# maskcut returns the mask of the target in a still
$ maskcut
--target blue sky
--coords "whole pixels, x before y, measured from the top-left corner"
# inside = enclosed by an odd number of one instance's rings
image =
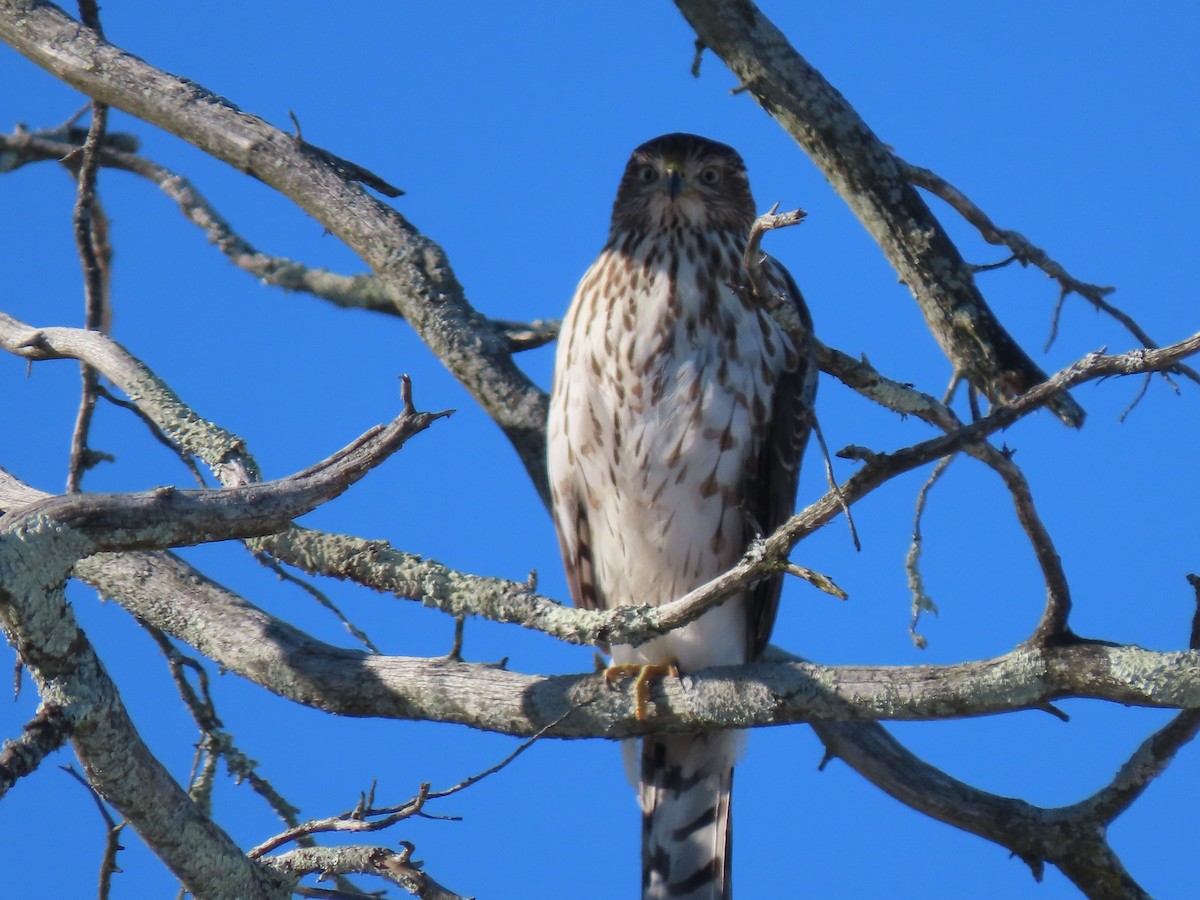
[[[159,67],[192,79],[284,129],[293,110],[308,140],[372,169],[408,192],[394,204],[446,251],[472,302],[486,314],[516,320],[559,316],[603,240],[616,183],[630,148],[659,133],[690,130],[734,144],[746,158],[759,206],[805,207],[807,223],[767,239],[804,289],[822,340],[937,395],[950,373],[909,296],[868,236],[811,163],[710,54],[698,81],[689,75],[693,36],[671,4],[305,4],[109,4],[102,10],[108,38]],[[1186,4],[769,4],[764,9],[899,155],[947,177],[1003,226],[1020,230],[1082,279],[1119,287],[1113,298],[1163,344],[1200,328],[1195,288],[1200,11]],[[411,373],[418,407],[458,410],[304,525],[378,538],[472,573],[517,578],[536,568],[545,594],[567,598],[551,524],[503,437],[403,323],[262,287],[227,262],[149,183],[108,171],[100,181],[116,247],[113,333],[200,413],[242,436],[270,478],[316,461],[399,409],[397,374]],[[1077,633],[1166,650],[1185,645],[1194,601],[1183,575],[1196,571],[1198,387],[1175,394],[1159,379],[1123,425],[1137,382],[1112,380],[1075,391],[1090,419],[1076,434],[1043,412],[1007,431],[1072,582]],[[1044,590],[1001,485],[971,460],[958,460],[932,495],[925,522],[927,586],[942,613],[921,623],[929,649],[912,647],[903,562],[921,472],[897,479],[854,508],[864,550],[856,554],[841,521],[803,542],[792,558],[833,576],[852,596],[841,604],[798,584],[788,585],[774,641],[817,662],[910,664],[978,659],[1008,651],[1036,624]],[[1052,869],[1040,888],[1004,849],[930,821],[887,798],[838,762],[819,773],[820,742],[803,726],[756,731],[737,777],[735,874],[740,896],[905,897],[1074,897],[1078,892]],[[435,808],[463,822],[413,822],[394,829],[448,888],[486,898],[633,897],[640,822],[614,745],[542,741],[507,769]],[[217,708],[239,745],[308,817],[344,811],[375,778],[384,803],[410,798],[423,780],[444,788],[499,761],[516,742],[459,727],[329,719],[228,676],[214,677]],[[1042,713],[896,726],[895,733],[925,759],[982,788],[1044,804],[1072,803],[1099,788],[1166,713],[1068,701],[1069,725]],[[0,309],[33,325],[82,324],[82,292],[70,234],[71,181],[48,163],[0,177]],[[62,752],[0,802],[7,892],[90,896],[104,836],[90,798],[53,764],[74,761]],[[265,251],[352,274],[364,266],[320,226],[267,188],[155,129],[115,112],[110,127],[138,134],[146,154],[189,178],[241,234]],[[77,391],[77,367],[0,357],[0,466],[43,490],[61,490]],[[155,647],[120,608],[74,589],[74,605],[150,745],[180,778],[187,776],[195,736]],[[1132,875],[1155,897],[1181,896],[1196,880],[1198,759],[1192,746],[1111,831]],[[1037,271],[1008,268],[979,278],[998,317],[1048,371],[1102,346],[1129,350],[1133,339],[1077,298],[1068,299],[1056,344],[1042,353],[1058,288]],[[449,649],[453,623],[413,604],[335,582],[321,585],[388,654],[437,655]],[[130,490],[188,481],[188,473],[125,412],[101,407],[92,444],[119,456],[87,477],[89,490]],[[260,605],[331,642],[348,642],[336,621],[233,547],[199,547],[186,556]],[[79,96],[7,49],[0,49],[0,128],[54,126],[83,104]],[[592,653],[516,629],[469,621],[465,654],[528,672],[587,671]],[[825,379],[818,410],[829,444],[891,449],[929,436]],[[250,792],[221,777],[216,818],[246,847],[281,829]],[[128,834],[114,897],[168,896],[171,876]],[[933,201],[969,261],[994,262],[1004,255]],[[0,735],[15,735],[36,704],[29,686],[17,702],[0,702]],[[810,451],[800,489],[803,503],[823,492],[820,459]],[[552,349],[520,357],[531,377],[549,387]]]

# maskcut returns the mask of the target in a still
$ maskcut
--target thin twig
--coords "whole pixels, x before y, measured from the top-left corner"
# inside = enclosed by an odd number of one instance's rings
[[[285,570],[281,563],[264,550],[257,550],[247,542],[243,542],[255,560],[276,574],[278,578],[299,587],[320,605],[332,613],[350,634],[372,653],[379,654],[380,650],[365,632],[355,625],[326,594],[314,585]]]
[[[223,759],[229,772],[240,782],[245,781],[287,825],[298,824],[299,809],[286,800],[271,783],[257,772],[256,764],[237,748],[230,734],[224,730],[209,691],[207,672],[199,661],[180,652],[162,631],[147,623],[141,622],[165,656],[179,693],[201,733],[197,751],[206,757],[193,769],[199,772],[188,789],[198,804],[206,805],[215,772],[210,760]],[[192,687],[185,674],[184,669],[191,669],[197,676],[199,691]]]
[[[106,829],[105,847],[103,852],[99,874],[98,893],[99,900],[106,900],[110,896],[112,875],[122,871],[117,864],[117,854],[125,848],[119,843],[120,833],[127,822],[116,822],[108,810],[107,806],[93,787],[72,765],[60,766],[60,768],[81,784],[90,795],[105,823]]]
[[[73,213],[73,229],[83,271],[85,294],[85,329],[107,332],[109,319],[108,291],[111,250],[106,237],[107,230],[106,219],[95,192],[98,168],[97,150],[103,138],[107,122],[107,105],[93,100],[90,127],[80,155],[77,177],[77,195]],[[88,364],[81,364],[81,397],[71,440],[66,491],[79,492],[84,473],[104,457],[91,451],[88,446],[88,437],[95,406],[98,375]],[[94,2],[81,2],[81,14],[94,20],[97,14]],[[86,23],[98,29],[98,21]]]
[[[574,706],[565,713],[546,725],[520,745],[501,761],[488,769],[476,774],[449,788],[428,794],[430,799],[439,799],[450,796],[475,784],[492,775],[497,773],[506,767],[548,733],[576,712],[579,706]]]
[[[154,438],[172,451],[189,470],[199,487],[208,487],[207,483],[193,456],[165,435],[151,416],[141,409],[137,404],[125,399],[118,397],[101,384],[97,384],[95,389],[97,396],[104,399],[112,404],[135,414],[147,427]]]
[[[694,54],[692,63],[690,69],[690,74],[695,78],[699,78],[701,74],[702,59],[706,46],[700,38],[697,38],[694,43]]]
[[[447,661],[456,662],[460,662],[464,660],[462,655],[466,617],[462,615],[455,616],[455,625],[451,648],[445,658]]]
[[[374,808],[374,785],[353,809],[337,815],[300,824],[252,848],[247,854],[253,860],[285,844],[316,833],[340,831],[359,832],[372,832],[385,829],[405,819],[416,816],[457,820],[454,816],[430,816],[422,811],[427,800],[445,798],[468,788],[505,768],[546,734],[564,721],[577,710],[577,705],[543,727],[498,763],[481,772],[467,778],[452,787],[436,792],[430,791],[429,783],[423,783],[414,797],[399,806],[380,808]]]
[[[1189,639],[1189,647],[1193,649],[1200,649],[1200,575],[1192,574],[1188,574],[1186,578],[1193,588],[1195,593],[1195,601],[1196,607],[1193,614]]]
[[[855,550],[860,552],[862,547],[850,507],[836,479],[833,469],[829,449],[814,411],[809,412],[812,425],[812,430],[816,437],[822,453],[827,481],[831,491],[835,495],[845,517]]]
[[[73,212],[73,232],[82,267],[85,292],[85,329],[107,333],[110,325],[109,290],[111,248],[107,236],[107,219],[97,197],[98,151],[107,129],[108,105],[93,99],[90,104],[91,116],[87,135],[80,152],[77,173],[77,194]],[[90,451],[88,439],[95,406],[98,373],[84,362],[81,366],[81,397],[71,440],[66,492],[78,492],[85,472],[106,456]],[[99,36],[103,35],[96,0],[79,0],[80,21]]]
[[[909,628],[910,637],[917,649],[926,649],[927,639],[916,631],[921,612],[930,612],[936,615],[938,610],[936,605],[926,592],[919,565],[923,542],[921,523],[931,489],[944,473],[956,456],[950,455],[939,460],[918,493],[916,501],[911,543],[905,559],[904,567],[907,575],[909,589],[912,596],[912,616]]]
[[[789,562],[784,567],[783,571],[807,582],[823,592],[841,600],[847,600],[849,596],[847,592],[840,587],[828,576],[813,569]]]

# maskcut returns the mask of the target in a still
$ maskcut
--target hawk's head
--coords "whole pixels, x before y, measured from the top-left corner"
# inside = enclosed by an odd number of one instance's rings
[[[744,163],[738,153],[727,145],[693,134],[673,133],[655,138],[634,149],[620,184],[613,210],[612,227],[613,232],[659,230],[680,226],[686,229],[747,232],[756,216]]]

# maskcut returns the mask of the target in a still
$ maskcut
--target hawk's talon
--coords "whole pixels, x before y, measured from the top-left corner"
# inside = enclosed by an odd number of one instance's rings
[[[604,669],[604,680],[606,685],[610,687],[617,681],[623,678],[634,677],[635,701],[635,717],[639,722],[647,719],[647,709],[650,699],[650,682],[654,679],[662,679],[669,675],[678,678],[682,676],[675,660],[664,663],[652,664],[627,663],[611,665]]]

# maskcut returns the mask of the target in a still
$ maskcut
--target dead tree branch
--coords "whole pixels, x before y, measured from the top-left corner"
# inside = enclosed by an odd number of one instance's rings
[[[955,368],[995,404],[1022,393],[1047,377],[997,320],[975,284],[973,274],[944,229],[909,182],[900,163],[834,87],[794,49],[783,35],[750,0],[676,0],[676,4],[703,44],[718,55],[738,78],[740,84],[801,146],[866,227],[918,302],[930,329]],[[1085,413],[1069,395],[1057,393],[1044,399],[1065,423],[1080,426]]]
[[[99,165],[138,175],[154,184],[177,205],[184,217],[202,230],[206,237],[234,264],[263,283],[316,296],[342,308],[361,309],[403,318],[402,299],[395,287],[370,274],[348,276],[313,267],[289,259],[264,253],[242,237],[189,180],[137,152],[138,142],[134,135],[105,133],[95,155]],[[32,132],[20,129],[9,135],[0,135],[0,172],[10,171],[32,162],[55,161],[70,165],[86,137],[79,129],[62,127]],[[492,319],[488,324],[505,335],[511,353],[534,349],[556,339],[558,320],[538,320],[528,323]]]
[[[544,425],[548,398],[513,362],[508,338],[470,305],[441,247],[419,232],[394,209],[372,197],[330,155],[274,127],[192,82],[170,75],[111,44],[52,5],[31,0],[0,0],[0,40],[85,94],[153,124],[280,191],[348,245],[394,292],[403,317],[502,429],[512,443],[543,500],[548,502],[548,486],[544,469]]]

